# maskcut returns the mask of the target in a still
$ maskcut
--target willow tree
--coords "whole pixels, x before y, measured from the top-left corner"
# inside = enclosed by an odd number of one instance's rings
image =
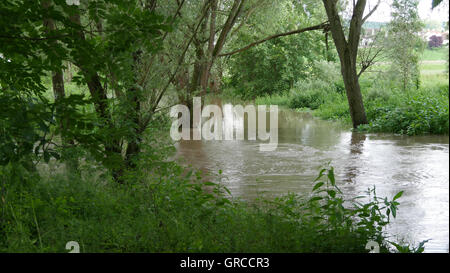
[[[368,123],[366,113],[364,107],[357,69],[357,59],[362,27],[365,21],[371,16],[378,6],[380,2],[364,17],[367,0],[353,0],[353,8],[352,15],[349,26],[348,35],[346,35],[346,30],[339,14],[340,5],[338,0],[323,0],[323,2],[329,22],[330,30],[339,56],[341,67],[341,71],[346,91],[353,127],[356,128],[360,125]]]
[[[83,147],[112,172],[114,178],[120,183],[125,170],[134,169],[134,160],[140,152],[144,131],[149,128],[155,113],[151,98],[156,96],[154,92],[144,87],[149,81],[144,63],[158,53],[184,2],[171,4],[171,14],[161,14],[155,10],[156,0],[80,1],[80,5],[70,5],[65,1],[50,0],[34,1],[19,1],[5,0],[0,2],[0,87],[1,128],[6,128],[0,138],[0,165],[28,161],[38,162],[41,157],[47,162],[52,157],[59,159],[63,151],[72,146]],[[79,74],[73,79],[79,87],[85,86],[89,92],[88,98],[75,94],[65,94],[62,73],[67,62],[79,68]],[[42,79],[51,73],[55,99],[53,103],[44,96],[46,88]],[[54,126],[56,120],[64,126]],[[63,144],[58,140],[55,136],[61,137]]]

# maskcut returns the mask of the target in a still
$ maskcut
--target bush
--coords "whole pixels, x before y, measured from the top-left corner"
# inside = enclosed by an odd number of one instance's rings
[[[299,108],[309,108],[312,110],[317,109],[320,105],[324,103],[324,98],[320,91],[311,91],[307,90],[307,91],[297,93],[292,96],[290,101],[289,102],[289,107],[294,109]]]
[[[334,86],[329,84],[328,82],[318,80],[312,82],[310,81],[297,83],[295,87],[291,90],[290,94],[289,108],[309,108],[313,110],[317,109],[321,105],[327,101],[335,98],[338,92]]]
[[[412,135],[429,134],[449,134],[449,90],[448,83],[442,83],[442,81],[437,81],[433,83],[428,81],[422,88],[410,90],[404,92],[394,88],[389,80],[378,80],[372,81],[365,79],[360,82],[367,117],[369,121],[369,125],[360,126],[359,130],[364,131],[379,132],[383,132]],[[306,90],[302,92],[295,90],[291,90],[291,99],[288,105],[291,108],[308,108],[315,109],[314,114],[324,119],[341,120],[350,123],[350,118],[347,99],[345,93],[341,93],[328,85],[324,85],[322,81],[317,81],[316,83],[300,84]]]
[[[449,134],[449,88],[447,75],[424,75],[421,88],[402,91],[396,87],[396,83],[387,74],[381,76],[360,78],[360,85],[367,117],[370,124],[362,126],[358,129],[362,131],[381,132],[412,135],[429,134]],[[324,119],[341,120],[349,124],[351,123],[347,98],[343,82],[336,76],[338,72],[328,63],[317,62],[315,66],[316,80],[299,81],[289,92],[268,96],[259,97],[255,100],[255,104],[275,104],[295,109],[309,109],[314,110],[313,114]],[[326,69],[330,69],[332,75],[320,76]]]
[[[290,99],[290,98],[288,95],[284,94],[277,94],[275,95],[270,95],[256,98],[255,100],[255,104],[258,105],[273,105],[284,106],[289,107]]]
[[[404,106],[399,106],[401,105],[379,107],[375,108],[371,114],[374,118],[368,127],[370,131],[381,132],[391,132],[401,134],[415,135],[422,134],[448,134],[449,130],[449,117],[448,98],[436,96],[431,98],[429,95],[420,94],[410,98],[405,98]]]

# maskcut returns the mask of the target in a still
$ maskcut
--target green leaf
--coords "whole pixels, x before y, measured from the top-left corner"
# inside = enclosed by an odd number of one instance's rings
[[[230,195],[231,195],[231,191],[226,187],[223,187],[226,192]]]
[[[332,197],[333,198],[335,198],[336,194],[336,191],[332,190],[327,190],[328,195]]]
[[[48,163],[50,159],[50,153],[48,151],[44,151],[43,156],[45,162]]]
[[[393,217],[396,218],[396,207],[395,206],[391,206],[390,208],[392,212]]]
[[[323,175],[323,174],[326,170],[327,169],[322,169],[319,174],[318,177],[313,181],[315,182],[319,180]]]
[[[318,201],[323,199],[323,197],[317,196],[316,197],[312,197],[309,201],[311,202]]]
[[[440,5],[440,3],[444,0],[433,0],[432,3],[432,7],[433,9],[439,5]]]
[[[324,185],[324,182],[320,182],[318,183],[314,186],[313,191],[315,191],[320,188],[320,187]]]
[[[424,246],[426,242],[427,244],[427,242],[431,240],[430,239],[426,240],[425,240],[420,243],[416,251],[414,252],[419,253],[421,253],[425,250]]]
[[[393,200],[397,200],[399,198],[403,195],[404,191],[402,191],[398,192],[394,197]]]
[[[333,167],[328,171],[328,175],[327,175],[330,182],[332,186],[335,186],[335,178],[334,173],[334,169]]]

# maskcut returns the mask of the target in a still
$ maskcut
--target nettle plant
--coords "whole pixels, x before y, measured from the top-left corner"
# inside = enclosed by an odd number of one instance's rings
[[[397,200],[402,197],[404,191],[400,191],[390,200],[386,197],[379,197],[376,193],[376,187],[368,188],[366,196],[358,196],[348,201],[344,200],[342,192],[336,184],[333,167],[322,169],[314,182],[315,184],[310,198],[307,203],[312,213],[311,215],[321,223],[318,226],[325,230],[351,229],[359,234],[367,240],[378,242],[386,251],[394,251],[402,253],[420,253],[424,251],[424,245],[430,240],[424,240],[416,247],[409,245],[403,245],[387,240],[387,236],[384,229],[390,223],[392,218],[396,218],[398,207],[400,204]],[[360,202],[359,199],[369,199],[365,202]],[[394,247],[389,246],[388,243]]]
[[[285,216],[300,223],[305,228],[311,230],[311,240],[319,242],[322,237],[333,240],[337,243],[347,242],[354,247],[355,243],[349,243],[357,241],[356,245],[361,245],[361,249],[370,241],[374,241],[378,243],[382,252],[396,251],[397,252],[423,252],[426,241],[422,242],[416,249],[409,246],[404,246],[387,240],[387,236],[385,229],[392,219],[396,217],[399,204],[398,200],[403,195],[403,191],[398,192],[392,199],[378,197],[376,194],[376,187],[369,188],[366,195],[346,200],[341,189],[337,186],[333,167],[328,167],[321,170],[318,176],[314,181],[314,186],[310,195],[305,200],[300,198],[296,195],[290,195],[280,198],[275,204],[279,205]],[[366,199],[365,203],[362,199]]]
[[[358,230],[366,232],[372,236],[372,239],[377,239],[382,236],[383,228],[390,222],[391,216],[396,218],[397,207],[399,204],[396,200],[403,196],[403,190],[396,194],[391,201],[387,197],[381,198],[376,195],[376,187],[368,188],[366,196],[359,196],[350,200],[350,206],[343,206],[346,202],[343,198],[342,192],[336,184],[333,167],[321,170],[318,177],[316,178],[312,196],[309,201],[312,209],[318,210],[328,216],[327,221],[329,225],[336,227],[343,225],[348,225],[354,220],[358,221],[356,225]],[[363,198],[369,198],[368,202],[364,203],[356,201]]]

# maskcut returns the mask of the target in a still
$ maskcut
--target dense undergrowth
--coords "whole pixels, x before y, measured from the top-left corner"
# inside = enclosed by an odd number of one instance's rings
[[[105,169],[94,163],[87,154],[80,162],[77,173],[64,169],[64,164],[56,161],[38,167],[38,172],[30,172],[19,164],[9,164],[1,168],[2,193],[0,217],[0,252],[66,252],[66,242],[75,241],[79,243],[81,252],[367,252],[365,245],[370,240],[378,241],[381,246],[381,251],[386,252],[390,250],[384,228],[396,213],[400,193],[391,200],[377,198],[372,190],[363,203],[356,202],[363,199],[345,200],[335,183],[333,168],[323,169],[315,183],[313,192],[308,195],[289,194],[275,199],[259,199],[249,203],[232,198],[226,188],[221,185],[221,175],[207,181],[200,172],[182,167],[166,158],[173,147],[152,143],[142,155],[135,170],[126,173],[123,185],[114,181]],[[401,251],[415,251],[407,247]],[[155,150],[156,145],[165,146]]]

